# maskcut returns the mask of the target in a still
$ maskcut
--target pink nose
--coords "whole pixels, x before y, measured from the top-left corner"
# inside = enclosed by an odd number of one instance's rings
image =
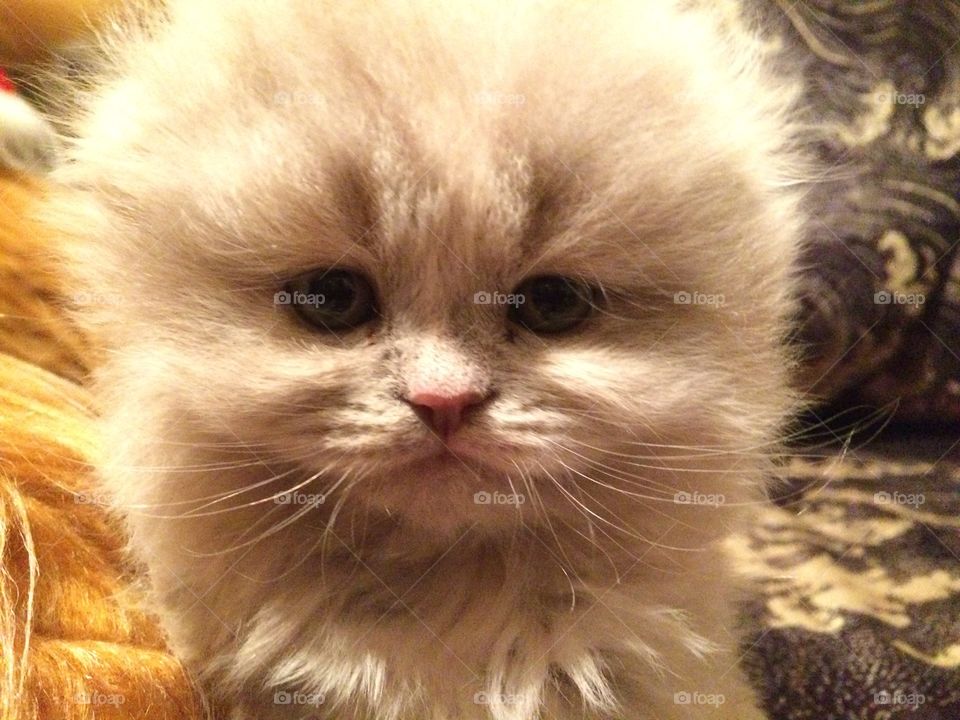
[[[410,395],[408,401],[422,421],[443,439],[447,439],[456,432],[469,410],[484,401],[488,396],[482,393],[471,391],[449,395],[431,392],[417,392]]]

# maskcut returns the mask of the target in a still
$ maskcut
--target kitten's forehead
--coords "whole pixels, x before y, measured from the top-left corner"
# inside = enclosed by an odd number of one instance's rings
[[[274,275],[330,265],[355,265],[361,269],[404,268],[405,278],[489,289],[536,272],[603,273],[605,281],[638,284],[653,271],[683,277],[688,245],[700,243],[699,266],[708,264],[722,234],[740,235],[759,201],[744,179],[758,180],[764,130],[757,108],[735,108],[711,91],[710,53],[675,53],[676,43],[711,43],[703,27],[672,12],[669,2],[612,2],[604,13],[583,2],[485,2],[447,7],[411,0],[378,3],[377,23],[363,3],[263,3],[172,0],[175,22],[155,49],[154,68],[136,74],[135,88],[112,98],[119,113],[100,112],[105,125],[95,146],[111,171],[96,180],[119,185],[122,205],[136,211],[146,234],[158,235],[174,206],[187,218],[156,245],[179,264],[185,253],[216,256],[208,265],[236,263],[223,274],[269,270]],[[212,42],[204,27],[246,38],[244,42]],[[128,162],[145,143],[152,148],[148,162]],[[117,168],[132,168],[129,179],[117,175]],[[115,129],[128,117],[129,133]],[[169,77],[183,78],[174,93]],[[701,242],[713,230],[718,242]],[[242,250],[258,254],[254,265]]]

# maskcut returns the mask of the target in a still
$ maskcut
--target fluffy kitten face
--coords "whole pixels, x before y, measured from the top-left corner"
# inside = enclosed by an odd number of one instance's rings
[[[142,67],[107,94],[93,120],[80,172],[96,173],[97,197],[118,227],[99,241],[92,275],[115,300],[107,319],[117,347],[116,368],[152,367],[149,394],[212,436],[265,446],[272,455],[322,475],[315,485],[323,492],[342,477],[357,499],[441,530],[516,513],[475,505],[474,492],[515,492],[584,470],[587,457],[607,462],[591,448],[628,451],[646,443],[754,444],[781,408],[780,363],[773,346],[783,308],[790,225],[787,205],[771,207],[770,139],[754,108],[715,92],[729,80],[711,55],[678,55],[671,43],[680,34],[708,45],[715,41],[695,19],[679,23],[670,9],[614,7],[608,15],[577,7],[430,11],[390,6],[380,29],[345,8],[306,9],[295,3],[264,11],[242,4],[228,14],[249,33],[254,50],[209,40],[210,47],[194,47],[186,23],[217,24],[209,9],[173,7],[182,23],[136,60]],[[273,298],[289,279],[313,269],[335,267],[362,272],[374,289],[381,316],[352,331],[331,333],[309,327]],[[547,274],[581,279],[598,289],[596,308],[582,326],[558,335],[538,335],[509,322],[507,306],[474,302],[478,293],[513,294],[524,280]],[[441,389],[449,383],[491,395],[455,435],[455,455],[449,454],[403,398],[422,385]],[[722,304],[678,304],[676,293],[722,298]],[[635,32],[667,23],[672,33]]]
[[[291,678],[345,694],[385,683],[384,667],[411,669],[397,688],[428,683],[413,624],[364,630],[337,661],[365,669],[331,671],[304,637],[342,640],[333,608],[382,608],[445,560],[406,602],[418,618],[469,617],[468,604],[488,605],[472,621],[484,640],[454,623],[443,644],[477,667],[516,663],[518,642],[548,631],[516,631],[519,596],[479,581],[497,543],[526,532],[535,540],[513,556],[517,592],[545,593],[541,609],[611,579],[643,556],[646,569],[678,547],[667,563],[691,573],[669,588],[661,579],[644,586],[649,608],[683,607],[702,618],[674,651],[656,651],[654,665],[703,656],[711,617],[716,631],[722,610],[697,607],[683,585],[719,572],[697,553],[760,495],[756,449],[770,441],[788,405],[782,340],[797,222],[779,149],[786,101],[765,87],[751,59],[724,41],[711,19],[659,2],[480,4],[445,9],[418,2],[336,3],[174,2],[152,39],[122,45],[115,78],[94,94],[63,182],[71,191],[52,211],[81,238],[71,250],[77,275],[99,302],[82,313],[111,350],[97,376],[111,460],[101,469],[119,507],[128,510],[134,548],[150,569],[176,643],[194,658],[221,654],[238,684],[262,669],[276,686]],[[378,314],[353,330],[332,332],[312,327],[274,297],[310,270],[344,269],[367,278]],[[482,294],[510,295],[541,276],[561,276],[594,288],[590,317],[565,333],[537,334],[516,323],[508,305],[476,302]],[[594,643],[621,655],[619,632],[584,623],[522,672],[528,710],[560,663],[586,697],[603,695]],[[482,399],[444,445],[409,403],[415,394],[471,394]],[[351,573],[338,600],[310,558],[330,530],[370,572],[366,586]],[[722,507],[676,503],[678,491],[725,498]],[[227,633],[192,613],[196,596],[222,621]],[[385,657],[383,668],[368,665],[370,647]],[[496,717],[529,717],[500,707]],[[554,626],[537,614],[531,628]],[[267,577],[284,577],[282,593]]]

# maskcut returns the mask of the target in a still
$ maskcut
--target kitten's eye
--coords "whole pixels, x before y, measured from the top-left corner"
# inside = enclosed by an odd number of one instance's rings
[[[375,294],[368,280],[357,272],[341,269],[325,269],[306,274],[288,283],[282,295],[304,320],[322,329],[337,330],[353,328],[369,321],[377,314]]]
[[[590,314],[593,308],[594,290],[584,282],[560,276],[544,276],[526,280],[513,293],[523,298],[522,303],[512,305],[509,314],[510,320],[536,333],[554,333],[571,329],[584,321]]]

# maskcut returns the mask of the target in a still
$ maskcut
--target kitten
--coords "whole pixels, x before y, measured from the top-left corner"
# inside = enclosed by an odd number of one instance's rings
[[[125,24],[109,45],[102,81],[86,90],[49,216],[67,236],[71,271],[90,302],[78,314],[109,351],[95,378],[108,457],[98,472],[129,526],[131,551],[148,571],[152,595],[174,648],[198,675],[221,714],[232,719],[359,718],[370,720],[674,720],[703,717],[748,720],[763,717],[740,671],[731,604],[736,585],[717,544],[762,497],[767,453],[792,402],[785,380],[790,361],[783,344],[800,219],[791,179],[796,163],[785,146],[790,95],[764,74],[753,39],[728,30],[709,8],[665,0],[505,2],[172,0],[162,12]]]

